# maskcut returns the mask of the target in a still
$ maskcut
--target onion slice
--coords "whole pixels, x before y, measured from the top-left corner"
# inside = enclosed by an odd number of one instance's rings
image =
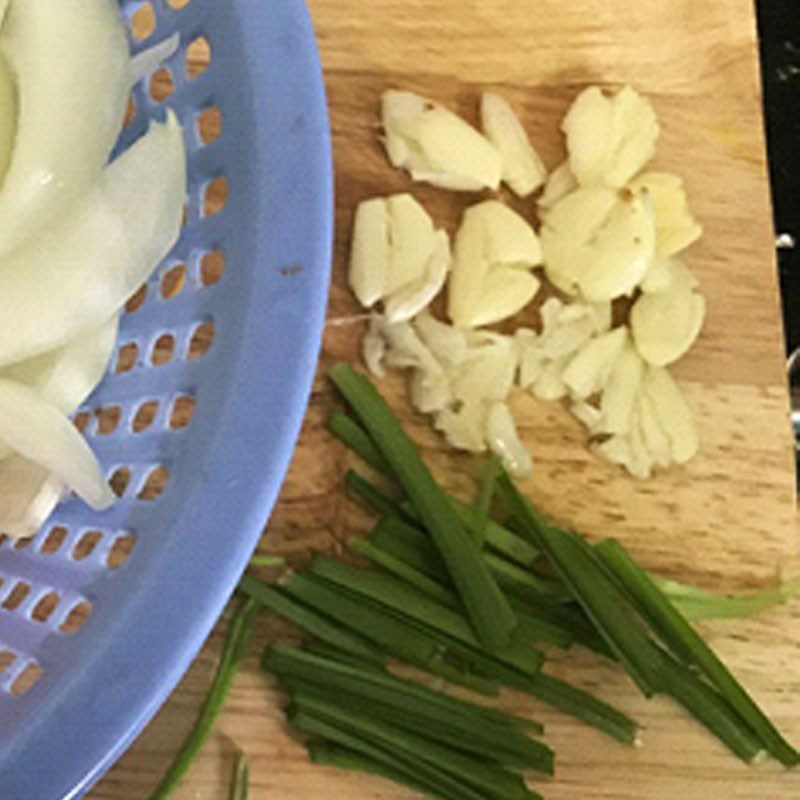
[[[19,455],[37,464],[77,493],[88,505],[97,510],[108,508],[116,498],[105,480],[98,462],[89,446],[67,417],[53,405],[45,401],[32,389],[16,382],[0,378],[0,439]]]
[[[13,363],[61,346],[85,332],[98,328],[126,302],[175,243],[180,233],[186,182],[186,161],[181,127],[172,113],[165,124],[154,124],[148,133],[105,170],[101,182],[68,215],[0,261],[0,365]]]
[[[0,195],[0,253],[7,252],[60,216],[98,179],[120,132],[128,95],[130,61],[126,33],[116,0],[12,0],[0,37],[0,49],[16,78],[19,101],[19,123],[11,164]]]

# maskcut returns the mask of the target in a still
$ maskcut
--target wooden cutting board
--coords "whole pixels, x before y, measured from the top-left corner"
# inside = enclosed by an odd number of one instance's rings
[[[365,531],[369,521],[346,501],[339,489],[348,458],[321,427],[333,403],[323,372],[333,361],[356,359],[363,319],[343,280],[354,204],[373,195],[412,189],[407,177],[389,168],[377,141],[378,94],[387,87],[409,88],[435,98],[474,121],[481,89],[499,89],[513,102],[547,164],[555,167],[564,155],[558,124],[571,99],[585,84],[630,82],[652,99],[664,128],[656,166],[684,175],[695,212],[707,233],[688,255],[709,302],[708,322],[698,345],[677,371],[699,419],[704,451],[692,464],[642,484],[590,456],[579,428],[559,406],[517,396],[514,402],[537,465],[526,489],[543,510],[589,534],[619,536],[651,568],[677,578],[731,591],[769,584],[795,555],[794,478],[761,114],[753,9],[750,0],[642,0],[634,4],[617,0],[311,0],[329,88],[337,174],[337,238],[334,279],[322,366],[295,461],[261,548],[298,558],[313,550],[337,551],[346,536]],[[645,724],[642,749],[628,749],[516,695],[503,698],[507,705],[534,713],[545,722],[559,761],[556,780],[540,788],[549,800],[783,800],[800,796],[800,775],[789,776],[774,767],[745,769],[668,701],[644,702],[624,676],[588,657],[571,655],[554,669],[623,708]],[[258,671],[257,651],[279,628],[266,620],[214,735],[175,800],[222,798],[236,749],[245,749],[252,763],[252,799],[263,800],[349,797],[355,800],[411,797],[410,793],[381,781],[310,767],[300,746],[286,735],[272,683]],[[706,624],[703,631],[786,732],[800,743],[800,610],[785,609],[755,621]],[[90,796],[94,800],[131,800],[147,797],[190,724],[203,697],[220,644],[222,624],[162,713]],[[383,384],[443,478],[456,489],[469,490],[468,460],[453,457],[403,401],[400,381]],[[415,193],[443,225],[452,230],[471,197],[414,186]]]

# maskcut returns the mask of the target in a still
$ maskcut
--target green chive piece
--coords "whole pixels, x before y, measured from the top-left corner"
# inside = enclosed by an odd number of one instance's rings
[[[540,672],[536,677],[526,682],[524,691],[546,703],[623,743],[630,744],[635,743],[639,727],[637,723],[621,712],[587,692],[550,675]]]
[[[485,542],[487,526],[490,518],[497,480],[500,470],[500,461],[494,454],[485,465],[475,500],[470,528],[479,547],[483,548]]]
[[[800,765],[800,755],[784,738],[723,663],[645,572],[638,567],[624,548],[617,541],[609,540],[596,547],[596,552],[624,587],[643,616],[666,645],[683,661],[700,669],[730,705],[759,737],[767,751],[786,766]]]
[[[361,538],[353,538],[348,541],[348,546],[350,550],[370,560],[377,565],[439,602],[452,608],[458,608],[460,604],[457,597],[451,592],[423,573],[409,566],[405,562],[382,550],[369,541]]]
[[[660,686],[661,659],[654,644],[638,626],[630,611],[627,599],[614,580],[595,560],[594,552],[580,537],[551,528],[520,494],[506,473],[499,478],[499,485],[513,513],[525,527],[526,532],[548,556],[571,591],[606,642],[644,694],[649,698]]]
[[[419,759],[410,758],[404,754],[400,755],[395,749],[377,745],[374,740],[364,736],[354,735],[340,726],[313,715],[301,712],[294,712],[289,720],[298,730],[348,748],[373,759],[391,770],[400,772],[408,779],[424,787],[425,793],[449,800],[486,800],[485,796],[472,789],[457,779]]]
[[[311,638],[302,642],[303,652],[311,653],[320,657],[352,666],[361,669],[367,669],[378,672],[381,674],[388,674],[384,664],[366,660],[360,657],[320,640]]]
[[[250,558],[249,567],[276,568],[274,569],[283,568],[287,566],[285,559],[277,556],[261,555],[255,555]]]
[[[376,485],[351,469],[345,474],[345,484],[348,490],[360,498],[375,511],[382,515],[392,515],[400,518],[406,516],[401,506],[385,493],[380,490]]]
[[[346,771],[359,772],[380,777],[399,785],[404,785],[423,794],[433,794],[440,797],[450,797],[450,795],[438,794],[423,782],[414,778],[401,769],[393,769],[372,758],[350,749],[328,741],[311,741],[305,744],[311,761],[315,764],[337,768]]]
[[[446,568],[428,535],[419,529],[394,516],[385,516],[377,524],[369,536],[375,546],[403,561],[408,565],[447,586],[452,587]]]
[[[383,664],[385,659],[381,653],[369,641],[336,623],[285,594],[280,588],[269,586],[247,575],[240,582],[240,589],[282,617],[292,622],[316,637],[351,654],[368,660],[374,663]]]
[[[381,611],[331,587],[313,579],[309,574],[294,574],[282,587],[291,597],[373,642],[388,653],[414,665],[424,666],[435,658],[439,650],[434,639]]]
[[[309,701],[325,702],[337,707],[344,715],[355,714],[373,718],[388,725],[395,726],[411,734],[418,734],[439,744],[506,767],[523,770],[533,770],[552,776],[554,769],[554,756],[552,750],[542,743],[527,737],[513,729],[488,732],[484,726],[478,727],[467,724],[462,720],[445,721],[420,714],[418,709],[405,708],[396,702],[377,704],[356,694],[338,690],[334,693],[322,685],[308,683],[289,678],[281,682],[291,694],[293,704],[297,706],[307,705]]]
[[[450,683],[461,686],[483,696],[490,697],[497,697],[500,693],[500,685],[496,678],[476,674],[466,665],[458,666],[440,656],[419,668]]]
[[[370,436],[358,422],[342,412],[335,411],[328,418],[326,422],[327,429],[365,462],[379,472],[389,475],[391,470],[386,460],[374,443]]]
[[[226,699],[236,673],[247,649],[259,610],[258,603],[249,597],[239,601],[230,623],[224,647],[209,691],[193,727],[158,785],[150,795],[149,800],[164,800],[171,795],[183,778],[211,733],[215,721]]]
[[[481,645],[467,619],[458,612],[436,602],[417,590],[392,576],[373,571],[356,569],[323,556],[317,556],[311,565],[310,573],[394,612],[407,622],[400,627],[405,628],[409,621],[433,638],[442,641],[442,635],[459,657],[467,658],[482,668],[495,669],[489,676],[501,678],[506,674],[509,668],[531,676],[537,673],[543,660],[541,653],[516,641],[512,642],[489,656],[481,649]]]
[[[665,664],[663,671],[666,691],[713,734],[718,738],[737,756],[748,764],[753,763],[765,750],[759,737],[739,716],[722,696],[704,682],[693,672],[673,659],[668,653],[663,652]]]
[[[571,596],[561,581],[555,581],[541,577],[524,568],[501,557],[485,552],[484,559],[501,586],[523,598],[557,597],[563,599],[571,599]]]
[[[500,649],[510,642],[516,623],[513,611],[480,556],[480,551],[447,498],[420,457],[415,446],[381,396],[369,380],[344,364],[338,364],[331,372],[332,380],[358,417],[414,506],[442,556],[479,639],[490,651]]]
[[[239,753],[234,770],[231,787],[230,796],[230,800],[248,800],[249,790],[249,765],[244,753]]]
[[[531,796],[520,777],[489,762],[459,753],[418,734],[414,735],[384,723],[370,716],[356,713],[349,709],[344,711],[331,702],[306,697],[296,701],[296,713],[313,717],[343,730],[348,733],[374,741],[378,745],[395,750],[402,756],[424,763],[454,777],[488,797],[500,800],[527,800]]]
[[[314,682],[322,682],[331,690],[355,691],[378,702],[385,701],[386,695],[402,697],[409,707],[428,709],[426,713],[435,714],[444,719],[468,719],[476,725],[484,725],[490,729],[514,727],[519,728],[525,727],[540,734],[543,730],[541,726],[533,721],[454,697],[426,686],[420,683],[371,669],[369,665],[358,666],[333,660],[301,649],[279,644],[267,648],[262,657],[262,667],[267,671],[282,675],[287,675]]]
[[[720,595],[671,580],[653,578],[656,584],[683,616],[690,620],[717,619],[733,619],[754,617],[788,602],[800,594],[800,581],[788,582],[752,593],[739,595]]]

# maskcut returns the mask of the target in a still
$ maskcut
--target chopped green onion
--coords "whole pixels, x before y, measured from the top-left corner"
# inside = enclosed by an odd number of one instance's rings
[[[353,494],[359,497],[374,510],[383,515],[391,515],[401,518],[406,516],[402,506],[382,491],[373,483],[351,469],[345,474],[345,485]]]
[[[556,597],[564,599],[572,599],[562,582],[540,577],[529,570],[521,567],[499,556],[488,553],[484,553],[484,559],[500,584],[509,591],[525,599],[538,599],[544,597]]]
[[[628,553],[617,541],[609,540],[596,547],[596,552],[624,587],[643,616],[669,648],[683,661],[700,669],[730,705],[760,738],[767,751],[786,766],[800,765],[800,754],[788,743],[727,668],[645,572],[638,567]]]
[[[388,475],[391,474],[391,470],[385,458],[378,449],[369,435],[360,424],[344,413],[335,410],[328,418],[326,423],[327,429],[338,438],[364,461],[378,471]]]
[[[489,650],[498,650],[510,642],[516,623],[512,609],[481,558],[479,549],[418,453],[415,446],[381,396],[370,381],[345,364],[338,364],[331,372],[332,380],[356,414],[418,512],[443,559],[478,637]]]
[[[447,586],[452,586],[445,567],[429,536],[419,529],[394,516],[385,516],[377,524],[370,535],[370,539],[376,546],[403,561],[408,565]]]
[[[249,564],[250,567],[272,568],[284,568],[287,566],[286,561],[284,558],[276,556],[262,555],[255,555],[251,557]]]
[[[352,735],[375,742],[379,746],[395,751],[401,756],[429,766],[462,782],[462,788],[469,787],[481,793],[482,797],[500,800],[528,800],[531,796],[521,779],[516,775],[484,760],[461,754],[418,733],[412,734],[384,723],[371,716],[357,713],[350,709],[344,711],[333,702],[314,699],[307,696],[296,700],[296,707],[291,713],[318,720],[334,726]]]
[[[520,494],[508,476],[504,473],[499,480],[499,484],[510,507],[534,542],[546,553],[571,591],[608,645],[646,696],[651,696],[660,686],[662,663],[655,645],[640,628],[630,612],[627,600],[615,582],[595,560],[594,552],[580,537],[551,528]]]
[[[482,549],[484,544],[498,477],[500,469],[500,461],[494,454],[485,465],[483,473],[475,500],[470,528],[478,544]]]
[[[148,800],[164,800],[171,795],[183,778],[210,734],[214,723],[226,699],[235,675],[246,652],[259,609],[258,603],[248,597],[239,601],[231,621],[222,653],[209,691],[194,725],[164,776],[150,796]]]
[[[460,604],[457,597],[450,591],[442,586],[433,579],[390,554],[385,552],[368,540],[357,538],[348,540],[348,547],[354,552],[370,560],[400,579],[405,581],[435,600],[450,607],[458,608]]]
[[[230,795],[230,800],[248,800],[249,790],[249,765],[243,752],[238,754],[233,776]]]
[[[369,641],[311,609],[286,594],[280,588],[268,586],[250,576],[245,576],[240,583],[240,589],[282,617],[292,622],[323,641],[357,656],[380,664],[384,663],[384,657]]]

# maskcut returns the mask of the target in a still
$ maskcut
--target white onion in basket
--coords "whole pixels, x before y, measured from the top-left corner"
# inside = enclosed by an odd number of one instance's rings
[[[0,332],[0,364],[9,364],[61,346],[80,334],[98,327],[123,305],[177,240],[180,231],[186,182],[186,164],[182,130],[172,113],[165,124],[153,124],[149,132],[105,170],[99,184],[67,215],[0,261],[0,317],[4,323]]]
[[[0,379],[0,439],[21,456],[39,465],[74,491],[94,509],[105,509],[113,503],[114,495],[106,483],[97,461],[90,447],[69,420],[58,408],[42,399],[35,391],[14,381]]]
[[[126,36],[117,1],[107,0],[12,0],[0,36],[0,48],[16,78],[19,101],[19,124],[11,164],[0,194],[0,252],[6,252],[56,217],[94,183],[103,168],[120,131],[129,88],[130,60]]]
[[[64,494],[64,484],[45,469],[31,461],[18,455],[13,455],[0,460],[0,531],[11,536],[20,538],[32,536],[40,529]]]

